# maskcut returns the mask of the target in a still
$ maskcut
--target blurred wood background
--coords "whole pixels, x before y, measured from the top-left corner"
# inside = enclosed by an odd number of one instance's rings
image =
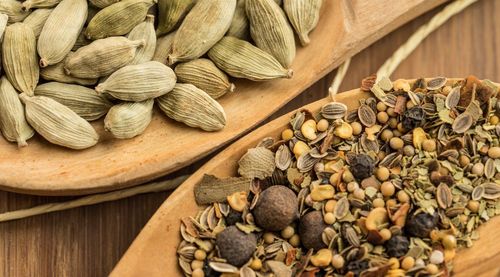
[[[0,276],[104,276],[108,274],[157,208],[169,196],[168,192],[142,195],[127,199],[4,223],[0,223]],[[497,15],[500,10],[500,0],[480,0],[452,19],[426,39],[408,59],[403,62],[393,75],[391,79],[440,76],[462,77],[470,74],[500,82],[500,35],[500,19]],[[354,57],[340,90],[345,91],[359,86],[361,79],[375,72],[392,53],[420,26],[428,21],[442,6],[398,29]],[[66,201],[72,199],[68,197],[43,197],[29,196],[5,192],[0,192],[0,213],[58,201]],[[335,72],[334,71],[315,84],[273,116],[273,118],[311,102],[326,96]],[[197,169],[203,161],[201,161],[173,175],[190,172]]]

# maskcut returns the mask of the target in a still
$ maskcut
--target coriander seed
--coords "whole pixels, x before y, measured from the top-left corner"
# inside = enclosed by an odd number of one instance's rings
[[[361,134],[363,128],[361,124],[358,122],[354,122],[350,123],[351,126],[353,131],[353,135],[357,135]]]
[[[392,149],[397,150],[402,149],[404,145],[404,141],[401,139],[397,137],[392,137],[389,142],[390,146]]]
[[[415,259],[413,257],[409,256],[408,256],[403,259],[401,264],[401,268],[405,270],[408,270],[414,267],[415,265]]]

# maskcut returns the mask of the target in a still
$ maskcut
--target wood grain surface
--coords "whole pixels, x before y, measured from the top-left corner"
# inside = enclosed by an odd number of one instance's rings
[[[134,197],[129,199],[6,223],[0,223],[0,276],[107,276],[147,221],[169,193],[157,193]],[[439,75],[461,77],[474,72],[478,77],[500,81],[500,36],[494,34],[500,33],[500,19],[496,16],[500,8],[500,0],[481,0],[448,22],[428,38],[398,69],[393,75],[393,79],[400,77],[410,78]],[[340,91],[358,87],[362,78],[376,71],[398,46],[406,40],[414,30],[429,19],[436,10],[417,19],[392,33],[355,57]],[[30,207],[38,204],[73,199],[66,197],[35,197],[4,192],[0,192],[0,212]],[[328,87],[334,75],[332,73],[317,83],[277,113],[274,117],[326,96]],[[199,167],[202,163],[198,163],[183,171],[188,173]]]
[[[77,195],[108,191],[143,183],[175,171],[217,150],[256,126],[307,88],[351,56],[398,27],[447,0],[401,0],[392,2],[384,0],[330,0],[323,3],[319,24],[311,34],[311,43],[306,47],[298,48],[296,56],[291,67],[294,72],[293,78],[276,80],[269,82],[252,82],[240,79],[235,81],[236,91],[218,100],[227,115],[227,123],[223,130],[216,132],[205,132],[171,120],[156,109],[152,121],[144,133],[134,138],[125,140],[117,140],[104,130],[102,120],[92,123],[101,138],[96,146],[80,151],[76,151],[49,144],[38,135],[29,141],[29,146],[18,150],[18,146],[0,138],[0,188],[14,192],[48,196]],[[380,16],[372,12],[382,8],[386,14]]]

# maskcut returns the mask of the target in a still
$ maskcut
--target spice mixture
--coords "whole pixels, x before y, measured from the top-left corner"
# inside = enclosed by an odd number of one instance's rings
[[[363,80],[361,89],[372,93],[371,97],[360,100],[360,107],[350,112],[345,104],[334,102],[325,105],[317,115],[307,110],[298,110],[278,140],[267,138],[240,159],[238,173],[242,176],[222,179],[207,175],[195,188],[196,202],[209,205],[195,217],[183,218],[180,231],[183,239],[177,250],[180,265],[185,275],[196,277],[207,276],[339,276],[449,276],[452,269],[452,261],[459,247],[470,247],[478,235],[476,228],[500,212],[500,123],[500,108],[497,102],[498,87],[490,81],[481,81],[473,76],[458,80],[448,80],[442,77],[413,81],[381,79],[372,76]]]

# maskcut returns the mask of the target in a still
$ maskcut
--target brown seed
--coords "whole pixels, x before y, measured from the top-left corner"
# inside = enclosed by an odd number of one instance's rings
[[[376,115],[374,111],[367,105],[361,105],[358,109],[358,116],[362,124],[367,127],[372,127],[376,122]]]
[[[442,209],[445,209],[452,206],[452,193],[450,189],[446,184],[442,183],[437,187],[436,194],[437,202]]]
[[[452,127],[453,131],[459,134],[465,133],[466,131],[470,129],[470,128],[474,122],[474,120],[470,113],[465,112],[461,114],[453,121]]]

